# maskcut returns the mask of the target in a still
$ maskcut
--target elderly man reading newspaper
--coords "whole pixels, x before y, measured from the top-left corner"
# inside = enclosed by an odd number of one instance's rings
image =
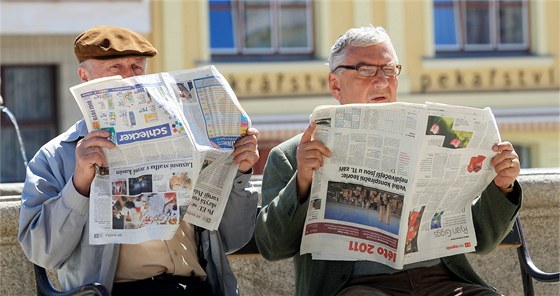
[[[402,269],[395,269],[375,261],[319,260],[313,259],[311,254],[300,254],[302,237],[310,202],[309,198],[314,172],[323,166],[325,159],[336,157],[323,143],[312,137],[319,124],[312,123],[304,133],[284,142],[271,151],[267,161],[262,182],[263,207],[257,219],[255,239],[260,252],[268,260],[279,260],[293,257],[296,277],[296,295],[335,295],[339,296],[360,295],[501,295],[474,272],[463,254],[422,261],[407,265]],[[366,103],[374,104],[396,102],[398,79],[401,69],[397,55],[388,35],[383,28],[370,26],[350,29],[338,38],[331,50],[329,60],[329,86],[332,94],[341,104]],[[520,172],[519,159],[511,143],[504,141],[495,144],[491,148],[496,155],[490,161],[496,176],[472,206],[472,214],[477,241],[476,252],[482,254],[489,252],[497,245],[509,230],[521,205],[522,191],[516,179]],[[376,192],[369,207],[377,207],[383,214],[392,207],[389,192],[385,199]],[[410,219],[413,232],[416,218],[421,214],[420,211],[404,219]]]
[[[245,136],[239,138],[234,145],[233,159],[239,166],[219,229],[215,231],[204,231],[197,236],[193,226],[183,220],[171,240],[151,240],[136,244],[117,244],[113,243],[94,245],[89,243],[89,227],[90,187],[98,169],[107,165],[103,149],[115,149],[115,144],[108,139],[112,134],[106,130],[95,130],[88,132],[84,120],[80,120],[67,131],[43,146],[30,162],[22,195],[22,203],[19,225],[19,242],[30,261],[43,267],[56,269],[63,290],[75,289],[87,283],[100,282],[116,295],[239,295],[237,283],[225,255],[242,247],[252,236],[258,195],[249,182],[253,165],[258,159],[256,130],[249,128]],[[125,78],[145,74],[146,59],[157,55],[157,50],[143,37],[137,33],[123,28],[108,26],[98,26],[85,31],[75,39],[74,50],[79,63],[78,76],[82,82],[110,76],[119,75]],[[115,203],[115,209],[108,208],[108,220],[114,212],[117,227],[131,222],[145,206],[144,200],[129,196]],[[142,177],[130,180],[132,187],[115,182],[115,195],[122,194],[126,191],[141,192],[150,186],[149,179]],[[162,211],[175,210],[173,202],[163,200],[159,203]],[[184,182],[178,175],[171,186],[183,186]]]

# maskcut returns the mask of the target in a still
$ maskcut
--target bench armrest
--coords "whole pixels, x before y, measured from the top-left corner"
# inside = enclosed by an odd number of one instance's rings
[[[518,215],[514,227],[514,231],[516,229],[518,233],[521,244],[518,249],[518,255],[520,263],[523,268],[528,274],[531,277],[538,281],[545,282],[560,282],[560,272],[552,272],[554,273],[545,272],[540,269],[534,264],[532,260],[525,239],[521,221]]]
[[[80,287],[70,291],[59,291],[54,288],[50,281],[45,268],[34,264],[35,280],[36,280],[37,296],[82,296],[89,295],[106,296],[110,296],[108,289],[104,286],[98,283],[93,283],[84,285]]]

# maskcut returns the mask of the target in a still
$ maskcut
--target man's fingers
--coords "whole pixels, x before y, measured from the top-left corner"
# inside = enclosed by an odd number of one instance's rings
[[[494,152],[501,153],[505,151],[512,151],[514,150],[513,146],[510,142],[506,141],[495,144],[492,148],[492,149]]]
[[[246,161],[252,164],[256,163],[258,161],[259,157],[258,151],[253,149],[246,149],[238,151],[240,149],[236,149],[237,152],[238,153],[233,154],[233,156],[234,162],[239,163],[243,161]]]
[[[106,166],[106,160],[102,148],[114,148],[116,145],[107,138],[111,136],[111,133],[105,130],[97,130],[89,133],[77,143],[76,152],[76,168],[79,170],[93,170],[95,165],[100,166]]]
[[[232,154],[234,162],[239,164],[239,170],[241,173],[245,173],[251,169],[258,161],[260,157],[258,150],[258,143],[257,138],[258,134],[258,130],[254,128],[249,128],[246,133],[247,134],[238,139],[234,145],[234,150]]]
[[[332,156],[332,152],[323,143],[314,140],[306,143],[301,143],[299,149],[303,152],[301,153],[305,154],[310,151],[313,151],[315,157],[322,158],[323,156],[330,157]]]
[[[240,147],[248,145],[252,145],[256,146],[257,144],[257,139],[256,135],[247,135],[237,139],[237,140],[234,144],[234,148],[236,149]]]
[[[102,138],[108,138],[112,135],[111,134],[109,131],[105,130],[94,130],[96,131],[89,132],[89,133],[85,135],[83,139],[86,140],[93,138],[99,137]]]
[[[241,139],[238,140],[234,146],[235,146],[233,153],[234,158],[241,154],[245,152],[256,153],[258,156],[258,146],[256,138],[253,136],[246,136]]]
[[[315,122],[311,122],[303,134],[301,139],[300,144],[302,144],[310,142],[312,138],[312,135],[315,130],[316,126]]]
[[[86,167],[91,167],[95,165],[100,166],[105,166],[105,157],[102,150],[99,146],[84,146],[85,143],[82,143],[82,145],[78,145],[76,152],[76,164],[82,167],[83,170]]]
[[[239,172],[244,173],[248,172],[258,161],[260,157],[258,151],[256,150],[246,150],[242,152],[235,155],[233,161],[238,164],[239,164]]]
[[[513,150],[506,149],[502,150],[498,148],[498,154],[492,158],[491,162],[492,166],[496,167],[497,168],[501,166],[503,168],[508,168],[511,164],[512,160],[517,163],[518,166],[519,164],[519,157],[515,151]]]
[[[85,135],[80,141],[79,145],[83,148],[97,147],[104,148],[113,148],[116,146],[113,142],[108,139],[111,135],[111,133],[105,130],[96,130]]]
[[[320,150],[316,149],[312,149],[310,150],[306,150],[302,151],[300,158],[299,160],[298,158],[298,167],[305,170],[307,169],[311,169],[316,170],[322,167],[324,162],[323,157],[324,155]]]
[[[256,137],[257,137],[259,133],[257,129],[252,127],[250,128],[248,128],[247,131],[246,135],[250,136],[252,135]]]
[[[497,152],[497,155],[493,157],[491,163],[494,168],[497,175],[494,179],[495,184],[500,187],[507,187],[511,185],[519,175],[521,166],[520,164],[519,157],[515,151],[512,144],[510,142],[504,141],[493,146],[492,148],[494,152]]]

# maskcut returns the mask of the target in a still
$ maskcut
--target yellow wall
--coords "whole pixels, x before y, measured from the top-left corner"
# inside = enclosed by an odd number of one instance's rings
[[[156,72],[169,71],[197,67],[200,61],[207,61],[208,47],[208,24],[207,9],[207,2],[198,0],[196,1],[152,1],[153,25],[152,41],[155,47],[159,49],[160,54],[153,59],[151,66],[151,72]]]
[[[409,79],[408,83],[416,81],[414,77],[418,77],[419,70],[422,69],[422,58],[427,55],[424,51],[425,47],[426,35],[431,35],[425,31],[425,16],[422,12],[424,11],[424,6],[426,1],[410,1],[404,6],[404,10],[402,13],[402,18],[406,28],[404,32],[405,47],[399,49],[399,55],[406,55],[406,59],[399,61],[403,64],[403,72],[406,72]],[[414,91],[414,84],[409,85],[408,89]]]
[[[556,64],[556,73],[558,78],[559,74],[560,64],[560,19],[560,1],[557,0],[553,1],[544,1],[545,5],[546,17],[546,26],[548,29],[548,33],[546,37],[547,42],[548,46],[548,52],[552,54],[555,58]]]
[[[327,36],[328,44],[332,45],[336,39],[350,27],[354,26],[354,9],[352,4],[350,1],[338,0],[333,1],[325,1],[325,5],[330,5],[329,15],[318,15],[317,17],[321,18],[325,18],[329,20],[329,26],[331,27],[329,36]]]

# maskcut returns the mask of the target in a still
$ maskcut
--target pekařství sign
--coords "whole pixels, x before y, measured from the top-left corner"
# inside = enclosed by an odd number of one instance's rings
[[[553,67],[544,68],[491,68],[469,69],[443,69],[423,70],[419,75],[409,74],[412,93],[430,93],[464,91],[489,91],[541,89],[554,89],[560,87],[558,79],[558,70]],[[234,73],[224,74],[230,85],[239,98],[250,98],[303,96],[330,95],[328,84],[328,73],[324,71],[311,71],[291,72],[277,71],[262,73],[255,72],[249,73]]]
[[[501,68],[482,68],[474,70],[470,69],[464,70],[460,69],[448,70],[435,70],[423,73],[412,88],[414,92],[426,93],[470,90],[474,91],[485,90],[505,90],[538,89],[553,89],[559,87],[558,76],[558,69],[551,67],[549,68],[511,68],[507,69]]]
[[[277,71],[279,72],[257,73],[224,74],[233,90],[239,98],[279,96],[295,96],[318,95],[329,95],[328,82],[328,71],[323,71],[307,72],[303,71],[297,72],[287,72]]]

